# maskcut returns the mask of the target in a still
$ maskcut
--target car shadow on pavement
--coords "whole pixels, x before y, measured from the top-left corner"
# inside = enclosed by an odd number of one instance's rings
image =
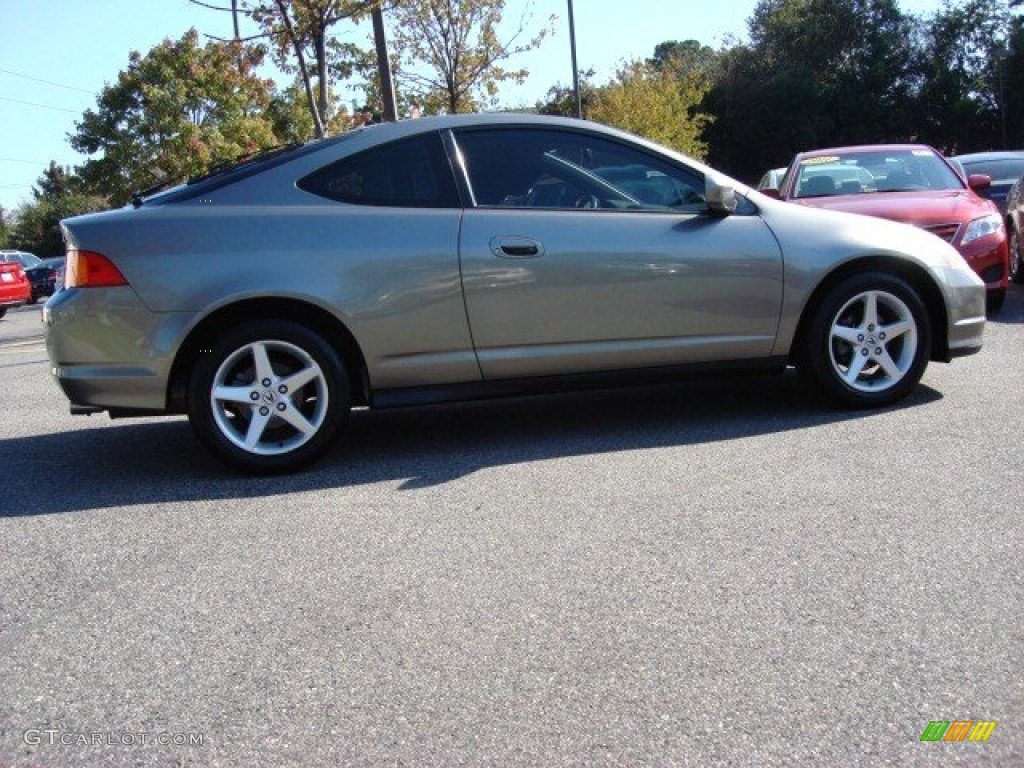
[[[987,320],[994,324],[1024,324],[1024,285],[1010,283],[1004,305],[998,312],[989,314]]]
[[[1011,323],[1018,325],[1024,323],[1024,286],[1011,284],[1010,289],[1007,293],[1007,298],[1006,302],[999,311],[987,317],[991,323]]]
[[[482,469],[574,456],[710,443],[808,428],[856,419],[883,417],[887,410],[911,408],[941,399],[941,394],[923,384],[896,407],[871,412],[837,409],[804,386],[792,371],[782,375],[759,374],[621,390],[610,390],[381,411],[356,410],[337,447],[325,459],[301,473],[274,477],[250,477],[225,468],[200,447],[185,418],[110,422],[104,415],[102,425],[60,433],[1,440],[0,447],[10,479],[0,517],[39,515],[100,508],[265,496],[385,482],[396,483],[399,491],[442,485]]]

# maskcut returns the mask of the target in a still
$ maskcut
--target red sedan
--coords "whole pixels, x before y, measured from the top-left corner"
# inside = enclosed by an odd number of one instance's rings
[[[965,181],[939,153],[929,146],[902,144],[843,147],[817,150],[798,154],[789,167],[775,196],[801,205],[862,214],[910,224],[930,231],[953,245],[986,284],[989,310],[996,311],[1002,306],[1009,283],[1007,235],[996,205],[975,193],[991,184],[988,176],[972,175]]]
[[[20,306],[24,304],[29,300],[31,293],[30,283],[21,265],[17,262],[6,262],[0,256],[0,319],[4,316],[9,308]]]

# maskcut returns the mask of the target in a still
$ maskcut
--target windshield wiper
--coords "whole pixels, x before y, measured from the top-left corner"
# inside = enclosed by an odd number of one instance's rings
[[[203,174],[194,178],[188,178],[187,184],[192,185],[241,167],[266,161],[303,145],[303,142],[296,141],[248,153],[244,153],[231,160],[222,161],[214,165]]]
[[[183,183],[190,185],[198,183],[247,165],[266,161],[298,147],[304,144],[297,141],[252,152],[242,154],[232,159],[219,162],[200,175],[193,178],[186,175],[168,178],[144,190],[133,192],[130,199],[133,207],[140,208],[145,199],[159,192],[176,185]]]

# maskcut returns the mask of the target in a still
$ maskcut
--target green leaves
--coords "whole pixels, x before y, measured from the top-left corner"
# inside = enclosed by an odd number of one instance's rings
[[[33,200],[19,207],[16,220],[8,235],[8,243],[17,248],[31,252],[43,258],[63,255],[64,247],[59,223],[62,218],[100,210],[109,206],[105,197],[85,192],[81,179],[52,161],[33,189]]]
[[[194,28],[178,40],[167,39],[144,56],[133,51],[127,68],[101,93],[95,110],[87,110],[69,138],[72,148],[92,156],[78,171],[89,188],[104,192],[114,204],[126,203],[132,191],[147,187],[164,179],[197,175],[213,164],[278,143],[267,110],[271,101],[273,82],[256,77],[255,70],[262,60],[262,49],[234,43],[209,42],[201,46]]]
[[[655,141],[697,158],[704,158],[708,146],[702,139],[702,131],[713,119],[699,108],[710,83],[700,72],[690,69],[685,63],[668,57],[662,64],[636,61],[622,65],[612,82],[594,92],[587,114],[589,119],[615,126]]]

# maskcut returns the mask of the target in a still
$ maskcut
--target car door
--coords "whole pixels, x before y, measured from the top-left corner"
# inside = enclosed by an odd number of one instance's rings
[[[464,214],[460,239],[460,262],[471,333],[483,375],[488,379],[612,370],[768,356],[774,343],[782,297],[782,261],[778,244],[751,204],[743,203],[750,211],[722,218],[711,215],[703,198],[704,180],[701,173],[640,147],[584,130],[505,126],[497,128],[455,130],[454,139],[475,203]]]

